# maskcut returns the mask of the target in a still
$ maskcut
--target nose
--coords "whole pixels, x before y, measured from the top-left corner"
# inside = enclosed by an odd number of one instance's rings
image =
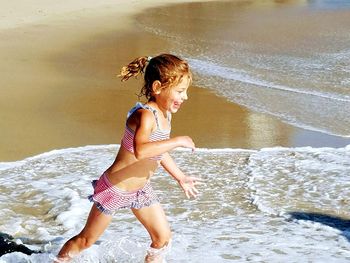
[[[183,100],[187,100],[188,99],[187,92],[184,92],[182,98]]]

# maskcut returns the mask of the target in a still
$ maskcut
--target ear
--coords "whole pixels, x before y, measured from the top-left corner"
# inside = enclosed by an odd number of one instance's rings
[[[153,82],[152,85],[152,89],[153,93],[158,95],[159,94],[160,94],[162,88],[161,86],[161,82],[157,80]]]

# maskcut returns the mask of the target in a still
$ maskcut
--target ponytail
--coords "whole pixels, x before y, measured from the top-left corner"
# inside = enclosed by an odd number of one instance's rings
[[[130,78],[133,77],[137,77],[140,73],[144,73],[144,71],[148,61],[148,57],[144,56],[143,57],[139,57],[134,60],[126,66],[122,67],[119,77],[121,78],[121,81],[126,81]]]

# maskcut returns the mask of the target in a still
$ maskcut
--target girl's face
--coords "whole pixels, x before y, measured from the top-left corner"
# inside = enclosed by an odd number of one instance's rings
[[[162,89],[156,101],[160,109],[163,110],[168,111],[172,113],[176,113],[180,108],[183,102],[188,99],[187,92],[189,87],[190,81],[188,77],[184,76],[180,82],[176,85],[168,88]]]

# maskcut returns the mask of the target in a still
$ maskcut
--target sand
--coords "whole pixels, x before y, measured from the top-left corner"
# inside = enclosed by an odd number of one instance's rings
[[[0,100],[1,136],[0,161],[17,160],[55,148],[70,147],[89,144],[118,143],[120,134],[116,130],[120,124],[121,113],[115,114],[118,107],[110,112],[110,107],[117,102],[109,99],[111,94],[117,99],[122,97],[116,86],[120,84],[115,77],[116,70],[124,63],[137,55],[136,49],[140,49],[137,45],[132,48],[124,46],[117,47],[124,57],[114,54],[107,54],[105,50],[94,50],[95,46],[99,44],[99,36],[131,30],[133,26],[131,16],[145,8],[177,1],[71,1],[65,2],[32,0],[25,3],[21,1],[2,2],[0,13],[0,49],[1,95]],[[106,65],[102,54],[115,56],[114,65]],[[85,53],[80,49],[80,45],[87,45],[89,50],[93,50],[95,54]],[[88,73],[90,65],[97,66],[98,72]],[[70,74],[62,73],[61,68],[68,69]],[[138,41],[143,41],[141,34]],[[96,83],[100,89],[96,91]],[[152,41],[147,44],[153,46]]]
[[[65,3],[49,0],[44,1],[32,0],[23,3],[17,0],[3,3],[0,12],[0,70],[1,74],[0,121],[1,138],[0,145],[0,161],[15,161],[54,149],[96,144],[119,144],[123,131],[126,112],[136,103],[141,80],[132,80],[122,84],[116,77],[118,70],[132,59],[141,55],[153,55],[169,51],[169,44],[164,40],[143,31],[134,24],[134,15],[150,7],[178,2],[181,1],[89,1],[75,0]],[[318,141],[326,140],[327,136],[299,130],[274,118],[248,110],[218,97],[206,90],[196,87],[191,87],[189,100],[174,118],[173,125],[173,135],[186,134],[192,136],[198,147],[223,148],[253,148],[298,145],[292,140],[294,132],[299,131],[299,143],[317,135]]]

